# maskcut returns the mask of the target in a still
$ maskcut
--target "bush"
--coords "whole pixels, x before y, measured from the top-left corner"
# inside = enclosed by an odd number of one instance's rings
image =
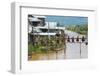
[[[66,27],[67,30],[70,30],[78,33],[81,34],[87,35],[88,31],[88,26],[89,25],[86,24],[82,25],[70,26]]]
[[[37,44],[33,45],[32,43],[28,43],[28,52],[30,54],[30,53],[46,53],[47,51],[55,51],[55,49],[58,49],[58,48],[63,48],[64,43],[62,42],[62,39],[60,39],[54,36],[52,36],[49,38],[47,36],[46,37],[41,37]],[[57,42],[57,41],[59,41]],[[48,38],[48,39],[47,38]],[[59,43],[58,43],[59,42]]]
[[[29,55],[31,53],[43,53],[41,52],[45,53],[47,51],[46,47],[40,45],[36,45],[28,44],[28,51]]]

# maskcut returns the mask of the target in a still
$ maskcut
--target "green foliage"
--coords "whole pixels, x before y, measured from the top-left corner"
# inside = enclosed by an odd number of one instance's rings
[[[58,38],[60,37],[57,38],[56,36],[52,36],[50,37],[46,36],[44,37],[40,37],[38,43],[34,45],[31,43],[28,44],[28,53],[46,53],[48,51],[54,51],[59,48],[63,48],[64,44],[65,43],[61,41],[63,40]],[[57,42],[58,40],[59,42],[60,43]]]
[[[78,33],[81,34],[87,35],[88,31],[88,25],[86,24],[82,25],[78,25],[70,26],[66,27],[67,30],[70,30]]]
[[[33,53],[35,52],[36,53],[44,52],[44,50],[45,50],[43,46],[36,44],[38,45],[32,45],[31,43],[29,44],[28,45],[28,52],[30,53],[34,52]]]
[[[29,44],[28,45],[28,53],[32,53],[32,52],[34,49],[33,45],[31,43]]]

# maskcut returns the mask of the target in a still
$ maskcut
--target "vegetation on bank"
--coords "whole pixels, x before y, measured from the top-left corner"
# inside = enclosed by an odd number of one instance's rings
[[[66,30],[70,30],[78,33],[83,35],[87,35],[88,31],[88,25],[86,24],[82,25],[71,25],[66,27]]]
[[[52,36],[50,38],[47,36],[43,36],[45,37],[37,37],[36,40],[39,40],[37,42],[33,44],[32,42],[28,43],[28,54],[35,53],[45,53],[49,51],[55,51],[60,50],[64,48],[64,44],[65,40],[64,42],[64,37],[60,37]],[[34,39],[34,41],[35,41],[35,40]]]

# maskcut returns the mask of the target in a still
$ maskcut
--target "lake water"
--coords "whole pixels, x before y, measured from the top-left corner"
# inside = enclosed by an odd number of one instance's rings
[[[59,51],[55,52],[52,51],[51,53],[50,51],[46,53],[36,53],[32,54],[32,57],[28,60],[32,61],[30,60],[50,60],[63,59],[74,59],[87,58],[88,56],[88,45],[87,45],[84,43],[79,44],[81,43],[66,43],[66,49],[64,50]]]

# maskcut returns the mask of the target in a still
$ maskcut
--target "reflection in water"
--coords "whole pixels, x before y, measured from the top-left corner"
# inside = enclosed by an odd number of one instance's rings
[[[50,51],[46,53],[33,53],[31,57],[30,59],[29,57],[30,62],[32,60],[51,60],[55,59],[53,60],[58,59],[64,59],[65,54],[64,56],[64,50],[62,50],[60,51],[54,52]]]
[[[28,61],[37,60],[50,60],[63,59],[75,59],[84,58],[88,58],[88,52],[87,48],[88,50],[88,45],[84,44],[86,43],[81,43],[81,45],[80,47],[80,43],[67,43],[65,51],[64,49],[56,52],[50,51],[49,51],[46,53],[34,53],[30,56],[32,57],[27,58],[30,60]],[[81,49],[79,48],[81,47]],[[81,50],[81,52],[79,51]]]

